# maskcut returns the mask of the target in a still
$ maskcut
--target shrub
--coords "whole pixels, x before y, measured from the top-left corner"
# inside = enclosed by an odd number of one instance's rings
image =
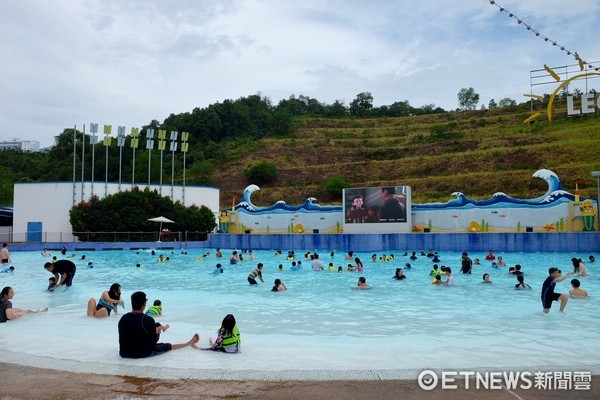
[[[341,200],[342,194],[342,189],[350,187],[350,183],[340,176],[335,175],[331,177],[325,181],[323,191],[333,198]]]
[[[258,185],[273,182],[277,179],[277,169],[275,165],[263,160],[251,166],[244,171],[245,174],[249,183],[258,184]]]

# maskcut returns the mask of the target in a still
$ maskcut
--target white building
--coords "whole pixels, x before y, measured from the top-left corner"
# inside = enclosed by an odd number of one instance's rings
[[[37,152],[40,150],[40,142],[33,140],[23,140],[15,138],[10,141],[0,141],[0,149],[8,150],[15,149],[24,151]]]
[[[69,219],[69,212],[72,206],[82,201],[88,201],[93,194],[100,198],[123,191],[131,190],[133,185],[129,183],[112,183],[80,181],[74,183],[70,182],[20,183],[14,183],[13,242],[65,242],[78,241],[72,232],[72,228]],[[194,205],[207,207],[217,216],[219,212],[219,201],[220,189],[213,187],[186,186],[178,185],[154,185],[139,185],[140,189],[148,188],[181,203],[187,207]]]

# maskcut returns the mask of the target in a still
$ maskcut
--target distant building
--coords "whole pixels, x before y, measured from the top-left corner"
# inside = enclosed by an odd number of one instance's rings
[[[23,140],[16,138],[9,141],[0,141],[0,149],[7,150],[15,149],[17,150],[33,152],[38,152],[40,149],[40,142],[33,140]]]

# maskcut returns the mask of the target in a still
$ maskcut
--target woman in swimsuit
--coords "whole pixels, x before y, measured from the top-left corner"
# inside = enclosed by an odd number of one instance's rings
[[[89,298],[88,305],[87,316],[98,318],[108,317],[113,309],[117,315],[117,306],[124,303],[121,299],[121,287],[118,283],[114,283],[108,291],[104,291],[96,304],[95,298]]]

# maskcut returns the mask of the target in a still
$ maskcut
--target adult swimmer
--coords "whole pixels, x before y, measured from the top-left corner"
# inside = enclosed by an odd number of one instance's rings
[[[95,298],[90,298],[88,302],[87,315],[91,317],[100,318],[108,317],[114,309],[116,315],[117,313],[118,305],[124,305],[124,301],[120,298],[121,294],[121,286],[117,283],[113,283],[108,291],[104,291],[96,304]]]
[[[76,266],[72,261],[68,260],[59,260],[52,263],[48,262],[44,264],[44,268],[54,275],[56,280],[57,284],[54,288],[54,290],[63,285],[67,285],[67,288],[71,286],[74,276],[76,272]]]

